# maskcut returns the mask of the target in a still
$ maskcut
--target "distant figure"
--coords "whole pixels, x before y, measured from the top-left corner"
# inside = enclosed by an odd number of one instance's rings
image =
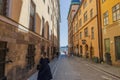
[[[51,69],[50,71],[50,66],[48,65],[49,61],[48,57],[47,59],[46,57],[46,53],[45,53],[43,54],[42,54],[39,64],[41,65],[39,69],[37,80],[51,80],[52,78]]]
[[[59,52],[56,52],[57,58],[59,58]]]

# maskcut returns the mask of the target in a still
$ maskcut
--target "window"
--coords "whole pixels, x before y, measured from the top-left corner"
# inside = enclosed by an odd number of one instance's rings
[[[52,14],[51,16],[51,21],[52,19]]]
[[[110,39],[109,38],[104,40],[105,42],[105,53],[110,53]]]
[[[30,68],[34,67],[35,61],[34,57],[35,59],[35,45],[31,44],[29,44],[28,47],[28,52],[26,57],[27,59],[27,69],[32,69]]]
[[[7,5],[8,7],[7,2],[9,1],[5,0],[0,0],[0,14],[6,16],[7,14],[7,7],[8,9]]]
[[[84,31],[84,36],[87,37],[88,37],[88,28],[85,28]]]
[[[82,19],[80,19],[79,27],[80,26],[81,28],[82,24]]]
[[[80,39],[82,39],[82,32],[80,32]]]
[[[91,9],[90,12],[90,17],[93,18],[93,9]]]
[[[45,21],[43,17],[42,18],[42,37],[44,37],[44,23]]]
[[[76,35],[76,40],[80,39],[79,38],[79,34]]]
[[[120,60],[120,36],[116,36],[115,39],[115,50],[116,56],[116,60]]]
[[[86,8],[87,6],[87,1],[84,1],[83,6],[83,8]]]
[[[104,13],[103,16],[104,25],[107,25],[108,23],[108,11]]]
[[[92,1],[93,0],[89,0],[90,4]]]
[[[84,22],[88,21],[87,20],[87,10],[84,14]]]
[[[35,5],[32,0],[31,0],[30,11],[30,17],[29,28],[31,31],[35,31]]]
[[[81,15],[81,8],[79,11],[79,15]]]
[[[102,4],[103,3],[107,0],[102,0]]]
[[[94,39],[94,27],[92,27],[91,30],[91,39]]]
[[[79,31],[78,30],[78,22],[75,27],[75,32]]]
[[[45,3],[45,0],[42,1]]]
[[[50,11],[49,10],[49,5],[48,8],[48,15]]]
[[[113,21],[116,21],[120,19],[120,4],[115,5],[112,9],[113,17]]]

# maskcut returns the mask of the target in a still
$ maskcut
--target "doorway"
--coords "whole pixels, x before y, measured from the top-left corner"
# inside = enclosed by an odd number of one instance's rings
[[[116,37],[115,38],[115,47],[116,59],[119,60],[120,60],[120,36]]]
[[[87,59],[89,56],[88,49],[88,45],[86,43],[85,48],[85,55]]]
[[[83,52],[81,44],[80,47],[80,54],[82,57]]]

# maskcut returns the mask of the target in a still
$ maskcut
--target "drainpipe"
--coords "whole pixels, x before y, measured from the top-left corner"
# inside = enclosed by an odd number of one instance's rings
[[[98,29],[98,40],[99,48],[99,52],[100,62],[104,61],[103,60],[103,46],[102,42],[103,44],[102,37],[102,27],[101,14],[101,7],[100,0],[96,0],[97,11],[97,15]]]

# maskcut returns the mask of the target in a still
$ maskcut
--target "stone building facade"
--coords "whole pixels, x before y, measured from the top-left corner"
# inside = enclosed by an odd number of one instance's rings
[[[36,66],[38,63],[40,58],[40,54],[43,52],[47,52],[48,55],[51,60],[54,56],[57,50],[59,50],[59,24],[60,20],[59,7],[59,0],[54,0],[56,1],[50,0],[6,0],[1,0],[0,3],[0,80],[7,78],[7,80],[27,80],[27,79],[30,75],[36,71]]]

